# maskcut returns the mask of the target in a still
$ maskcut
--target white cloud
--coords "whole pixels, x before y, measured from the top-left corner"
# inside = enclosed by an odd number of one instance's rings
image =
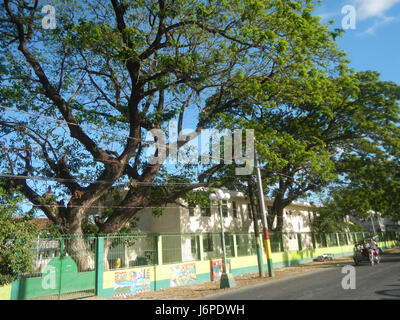
[[[375,34],[375,30],[381,26],[385,24],[389,23],[397,19],[393,17],[382,17],[384,18],[377,21],[370,27],[366,30],[365,29],[364,33],[371,35]]]
[[[387,11],[395,5],[400,2],[400,0],[354,0],[357,8],[357,19],[363,20],[374,17],[378,17],[385,18],[385,12]]]

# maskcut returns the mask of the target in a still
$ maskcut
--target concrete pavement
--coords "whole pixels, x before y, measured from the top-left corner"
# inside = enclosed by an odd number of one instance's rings
[[[384,253],[381,263],[378,265],[371,266],[366,262],[358,266],[354,267],[355,273],[355,289],[343,289],[342,284],[342,280],[347,274],[342,272],[342,267],[337,267],[280,280],[236,290],[211,296],[205,297],[204,300],[361,300],[365,300],[400,299],[400,252],[395,253]]]

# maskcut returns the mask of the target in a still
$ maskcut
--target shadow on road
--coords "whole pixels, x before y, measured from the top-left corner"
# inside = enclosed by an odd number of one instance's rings
[[[387,286],[384,286],[389,288],[385,290],[379,290],[375,292],[376,294],[384,296],[381,298],[385,300],[391,299],[390,300],[394,298],[399,298],[400,300],[400,277],[395,284],[385,285]],[[395,253],[388,253],[386,254],[384,253],[381,263],[400,262],[400,255]]]
[[[383,255],[384,259],[381,260],[381,263],[387,263],[396,262],[400,262],[400,256],[391,256],[391,257],[387,255]]]
[[[399,298],[400,300],[400,285],[388,285],[385,287],[397,287],[392,289],[382,290],[376,291],[376,295],[377,294],[392,298]]]

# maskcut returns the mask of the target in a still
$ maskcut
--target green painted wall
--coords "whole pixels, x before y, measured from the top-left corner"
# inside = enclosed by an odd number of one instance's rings
[[[348,245],[344,246],[339,246],[306,250],[286,252],[278,252],[272,254],[273,264],[274,268],[296,265],[312,261],[312,260],[325,253],[330,253],[337,257],[353,254],[353,245]],[[170,279],[171,274],[170,270],[175,267],[196,263],[196,279],[190,282],[188,285],[211,281],[210,268],[210,260],[206,261],[186,262],[186,263],[166,265],[157,266],[153,266],[154,270],[151,279],[151,290],[158,290],[172,287]],[[232,272],[234,276],[242,274],[258,272],[258,267],[257,256],[234,257],[228,258],[231,260]],[[396,247],[396,241],[387,241],[378,243],[382,249]],[[121,270],[109,271],[109,282],[103,286],[109,288],[106,290],[112,290],[111,284],[112,274],[114,272],[121,272]],[[263,261],[267,261],[266,256],[264,251],[263,256]],[[267,264],[263,264],[266,271],[267,269]],[[153,278],[157,274],[157,279]]]
[[[103,272],[102,268],[98,268],[98,272],[86,272],[78,273],[75,268],[72,262],[68,264],[64,262],[64,266],[69,266],[63,273],[62,280],[58,277],[56,289],[43,289],[43,277],[21,279],[8,286],[0,287],[0,299],[7,300],[28,299],[37,298],[82,290],[92,290],[96,289],[97,294],[102,297],[109,298],[114,296],[114,289],[116,273],[133,271],[137,272],[144,269],[148,269],[148,276],[150,280],[150,290],[156,290],[169,288],[173,285],[183,283],[187,285],[211,281],[211,268],[209,260],[164,265],[146,266],[127,269],[121,269]],[[325,253],[329,253],[335,256],[351,255],[353,252],[353,245],[347,245],[345,246],[339,246],[323,248],[310,249],[298,251],[272,253],[273,267],[281,267],[295,265],[311,261],[320,255]],[[229,258],[234,276],[247,273],[253,273],[258,271],[257,255],[252,256],[234,257]],[[176,270],[183,269],[195,265],[195,275],[186,275],[188,281],[176,282]],[[394,247],[398,244],[396,240],[377,242],[382,249]],[[102,256],[103,248],[103,244],[100,240],[98,248],[98,256]],[[266,256],[264,251],[263,256],[263,262],[267,261]],[[59,269],[55,258],[54,266]],[[268,266],[264,263],[265,271]]]

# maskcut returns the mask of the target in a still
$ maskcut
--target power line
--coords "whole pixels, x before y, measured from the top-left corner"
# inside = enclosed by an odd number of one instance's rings
[[[79,124],[66,121],[67,120],[62,120],[30,112],[7,107],[0,105],[0,108],[3,108],[9,111],[19,113],[23,113],[28,115],[42,118],[48,120],[56,122],[62,126],[62,127],[67,129],[69,128],[65,126],[65,124],[74,126],[78,126],[82,128],[90,130],[97,131],[101,130],[102,132],[112,136],[116,136],[141,142],[144,141],[140,138],[130,137],[130,136],[119,134],[113,131],[114,132],[108,132],[100,128],[93,128],[89,126]],[[166,149],[169,148],[165,145],[159,145],[158,143],[157,148],[160,149]],[[157,144],[157,143],[153,141],[145,142],[147,144],[153,143]],[[188,135],[184,135],[185,137]]]
[[[115,180],[86,180],[70,179],[56,178],[48,177],[32,176],[18,175],[4,174],[0,174],[0,177],[13,179],[30,180],[50,181],[61,182],[76,182],[87,183],[102,184],[106,184],[115,183]],[[204,184],[206,183],[175,182],[156,183],[152,182],[141,182],[139,181],[134,184],[149,186],[157,186],[180,185],[195,185]]]
[[[74,205],[70,205],[64,206],[66,205],[52,204],[35,204],[24,202],[26,203],[20,203],[27,206],[35,207],[64,208],[75,208],[98,209],[175,209],[179,208],[188,209],[214,208],[218,208],[218,205],[212,205],[211,202],[208,206],[202,207],[197,205],[193,207],[189,206],[182,205],[172,206],[160,206],[156,207],[152,206],[116,206],[112,205],[108,206],[100,206],[96,205],[90,206]],[[15,205],[9,204],[0,204],[0,207],[15,207]],[[243,203],[247,206],[251,205],[248,203]],[[268,200],[272,201],[269,198]]]
[[[115,183],[115,180],[94,180],[74,179],[56,178],[48,177],[32,176],[18,175],[4,174],[0,174],[0,177],[13,179],[30,180],[49,181],[65,183],[72,182],[100,184],[106,184]],[[206,185],[206,183],[201,183],[179,182],[162,182],[158,183],[150,182],[142,182],[138,181],[134,183],[137,185],[147,186],[162,187],[168,186],[193,185]],[[274,173],[277,175],[280,175],[293,179],[295,178],[289,176],[278,173]],[[287,192],[282,192],[278,190],[271,191],[277,193],[285,194]],[[319,185],[309,182],[311,184],[317,186]],[[183,179],[182,177],[177,179]]]
[[[56,122],[65,128],[69,128],[64,125],[65,124],[75,126],[79,126],[82,128],[95,131],[99,131],[99,130],[103,131],[103,132],[113,136],[118,136],[124,138],[132,139],[133,140],[142,141],[142,139],[132,137],[124,135],[119,134],[114,132],[108,132],[100,128],[93,128],[89,126],[83,125],[54,118],[22,110],[20,110],[3,106],[0,106],[0,108],[3,108],[9,111],[19,113],[23,113],[28,115],[37,117],[45,119]]]
[[[99,131],[99,130],[103,131],[103,132],[113,136],[117,136],[142,142],[142,139],[119,134],[114,132],[108,132],[100,128],[93,128],[89,126],[82,125],[75,123],[67,122],[67,121],[54,118],[22,110],[7,107],[0,105],[0,108],[3,108],[9,111],[18,113],[23,113],[28,115],[42,118],[56,122],[62,126],[62,127],[67,128],[64,124],[69,124],[75,126],[79,126],[86,129],[95,131]],[[160,145],[153,141],[145,142],[147,144],[157,144],[157,148],[163,150],[161,149],[166,149],[169,147],[166,145]],[[211,157],[211,160],[219,160],[217,161],[226,160],[222,158],[212,157]],[[184,135],[185,137],[189,135]],[[183,140],[178,140],[181,141],[185,141]]]
[[[55,208],[53,207],[62,208],[77,208],[98,209],[174,209],[178,208],[191,209],[195,209],[204,208],[199,206],[192,207],[188,207],[183,205],[181,206],[179,205],[171,207],[171,206],[148,207],[138,206],[113,206],[115,205],[107,206],[90,206],[70,205],[66,206],[55,204],[46,204],[40,205],[29,203],[22,203],[25,205],[35,207],[44,207]],[[0,204],[0,207],[12,207],[16,205],[6,204]],[[206,207],[214,208],[218,208],[218,205],[210,205]]]
[[[19,110],[3,106],[0,105],[0,107],[12,112],[23,113],[32,116],[38,117],[57,122],[59,124],[64,128],[69,128],[63,124],[68,124],[95,131],[101,130],[105,133],[110,135],[117,136],[128,139],[136,140],[137,141],[142,142],[142,139],[119,134],[114,132],[108,132],[103,130],[99,128],[93,128],[89,126],[82,125],[65,121],[50,117],[37,114],[23,110]],[[168,145],[157,144],[157,142],[149,141],[144,144],[155,144],[156,150],[168,150]],[[208,155],[209,161],[224,161],[225,159],[212,156]],[[16,149],[29,151],[29,148],[14,148]],[[104,159],[92,158],[94,160],[104,162]],[[56,154],[70,156],[70,154],[58,153],[54,153]],[[199,157],[203,154],[198,154]],[[113,160],[108,160],[111,161]]]
[[[26,114],[33,116],[40,117],[49,120],[54,121],[60,124],[65,128],[64,123],[76,126],[78,124],[65,121],[66,120],[61,120],[50,117],[37,114],[22,110],[19,110],[3,106],[0,107],[13,112],[18,112]],[[63,182],[78,182],[74,179],[68,179],[54,178],[50,179],[39,177],[32,177],[24,176],[28,179],[43,180],[49,180]],[[142,141],[142,139],[132,137],[118,134],[114,132],[110,133],[100,129],[105,133],[112,134],[112,135],[135,140]],[[5,147],[9,149],[13,148],[19,150],[33,151],[35,149],[24,148],[8,147],[1,145],[0,146]],[[279,173],[277,173],[270,171],[272,173],[276,175],[283,176],[295,180],[295,178],[290,176]],[[84,183],[109,183],[112,181],[98,181],[87,181]],[[89,126],[79,125],[80,126],[87,129],[92,130],[98,131],[99,129],[93,128]],[[138,182],[136,184],[145,185],[155,185],[154,183]],[[211,156],[211,160],[217,160],[221,161],[226,160],[222,158],[212,157]],[[69,156],[69,154],[60,153],[56,153],[56,154]],[[167,146],[163,146],[157,145],[158,148],[162,147],[167,148]],[[310,182],[308,183],[313,185],[318,186],[317,184]],[[261,168],[261,170],[269,170],[266,168]],[[193,183],[181,183],[187,185]],[[173,183],[174,185],[178,185],[180,183]],[[158,184],[161,186],[167,184]],[[92,159],[95,160],[101,160],[99,159]],[[23,176],[17,176],[20,177],[25,177]]]
[[[38,152],[42,150],[38,149],[32,148],[31,147],[27,148],[18,147],[3,145],[5,144],[0,144],[0,147],[4,149],[11,150],[27,151],[31,151],[35,153],[38,157]],[[61,156],[70,156],[74,157],[73,155],[65,153],[63,153],[52,151],[53,154]],[[226,159],[214,157],[211,156],[209,160],[213,161],[216,160],[223,161]],[[107,160],[95,158],[96,157],[91,156],[91,159],[94,160],[98,160],[104,162],[110,161],[111,162],[113,160]],[[200,163],[200,165],[207,165],[210,163]],[[45,161],[47,160],[45,159],[41,159]],[[200,155],[199,155],[200,157],[202,156]],[[218,163],[213,163],[216,164]]]

